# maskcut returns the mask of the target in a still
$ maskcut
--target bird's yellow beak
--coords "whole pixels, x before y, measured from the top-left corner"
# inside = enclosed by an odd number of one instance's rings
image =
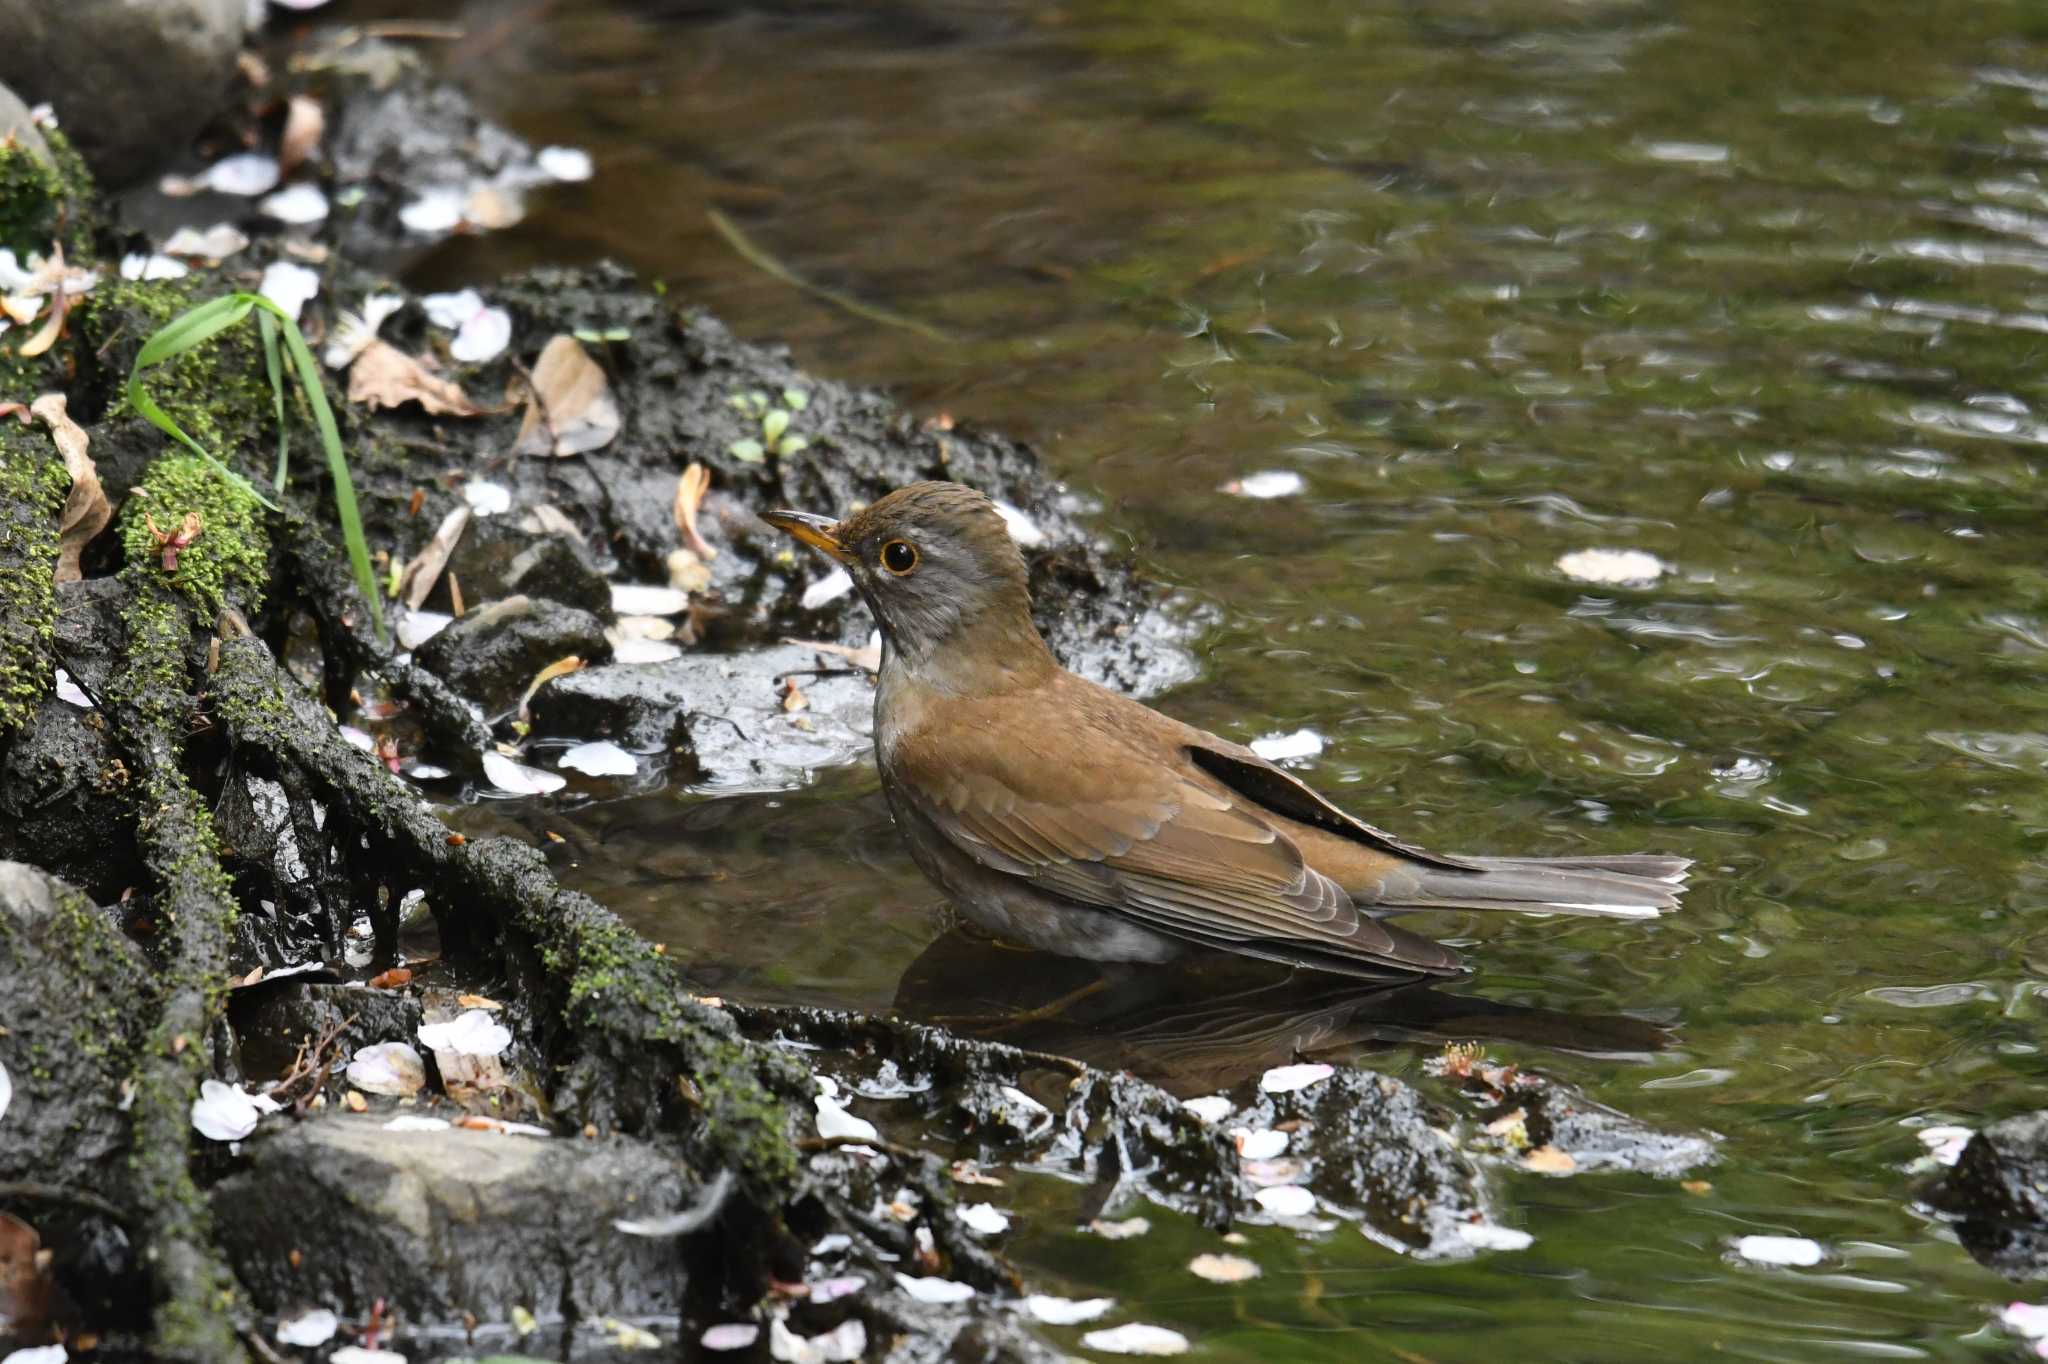
[[[824,553],[842,564],[851,564],[852,557],[836,536],[837,522],[828,517],[790,510],[777,510],[759,514],[763,522]]]

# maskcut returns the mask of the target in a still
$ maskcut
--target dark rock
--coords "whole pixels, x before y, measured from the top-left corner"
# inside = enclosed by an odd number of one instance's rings
[[[445,679],[455,690],[494,712],[513,707],[541,669],[569,655],[600,662],[611,654],[602,621],[590,612],[517,595],[471,612],[440,631],[415,652],[418,663]]]
[[[1471,1104],[1482,1131],[1502,1130],[1490,1143],[1491,1150],[1518,1165],[1526,1159],[1524,1152],[1549,1147],[1570,1157],[1573,1171],[1626,1170],[1672,1178],[1715,1160],[1714,1139],[1699,1134],[1663,1132],[1590,1099],[1569,1086],[1512,1065],[1476,1063],[1443,1069],[1461,1097]]]
[[[43,702],[28,722],[6,742],[0,758],[0,856],[28,860],[79,885],[96,898],[110,901],[142,878],[134,836],[134,811],[125,798],[128,773],[99,715],[53,698]]]
[[[120,1188],[127,1121],[114,1105],[144,1022],[132,1005],[147,992],[147,975],[140,953],[109,922],[107,916],[77,889],[21,862],[0,862],[0,998],[5,998],[7,1033],[0,1037],[0,1058],[12,1081],[13,1097],[6,1116],[8,1139],[0,1144],[0,1180],[32,1180],[97,1191]]]
[[[607,617],[612,613],[610,584],[606,578],[580,554],[566,537],[547,536],[518,551],[505,566],[504,585],[509,592],[549,600]]]
[[[311,1301],[360,1317],[381,1297],[401,1316],[417,1321],[453,1321],[468,1312],[485,1321],[504,1321],[516,1306],[580,1317],[670,1315],[682,1306],[686,1277],[677,1239],[629,1236],[614,1229],[614,1219],[659,1217],[690,1206],[699,1191],[672,1155],[632,1140],[550,1140],[463,1129],[386,1131],[384,1117],[343,1115],[268,1131],[249,1144],[250,1165],[216,1185],[211,1200],[222,1246],[253,1299],[268,1312]]]
[[[1988,1267],[2015,1279],[2048,1279],[2048,1109],[2005,1119],[1973,1134],[1950,1173],[1928,1194],[1931,1204],[1958,1220],[1958,1239],[1973,1256]]]
[[[660,664],[616,664],[583,670],[550,681],[536,693],[532,705],[535,735],[577,739],[608,738],[633,751],[690,748],[700,780],[728,788],[782,788],[801,783],[811,771],[863,758],[871,745],[873,688],[865,676],[799,645],[777,645],[742,654],[691,654]],[[783,679],[795,679],[805,704],[798,710],[786,709]]]
[[[414,993],[332,983],[312,983],[294,974],[235,989],[229,999],[229,1017],[242,1052],[241,1068],[250,1075],[283,1075],[302,1041],[332,1033],[337,1036],[337,1055],[345,1060],[362,1047],[397,1041],[411,1042],[424,1016],[421,999]]]
[[[51,103],[98,177],[113,185],[133,181],[176,155],[223,101],[243,38],[244,0],[160,0],[146,5],[129,0],[0,0],[0,26],[8,37],[0,46],[0,77],[26,100]]]
[[[448,563],[448,572],[458,579],[466,602],[478,605],[521,594],[574,607],[608,619],[612,613],[609,581],[585,552],[567,537],[524,530],[506,516],[472,517]],[[450,604],[445,576],[424,604],[432,609],[448,611]]]

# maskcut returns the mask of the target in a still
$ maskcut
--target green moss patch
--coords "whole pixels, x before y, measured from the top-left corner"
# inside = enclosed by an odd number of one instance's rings
[[[58,548],[57,526],[70,483],[61,462],[50,453],[47,443],[10,426],[0,432],[0,734],[19,726],[53,686],[55,661],[51,648],[56,618],[52,577]]]
[[[268,542],[258,505],[199,456],[180,453],[165,456],[152,463],[121,512],[120,527],[125,560],[134,572],[159,573],[211,618],[231,601],[248,611],[260,605],[267,574]],[[187,544],[173,546],[161,537],[184,538],[196,515],[198,532]]]

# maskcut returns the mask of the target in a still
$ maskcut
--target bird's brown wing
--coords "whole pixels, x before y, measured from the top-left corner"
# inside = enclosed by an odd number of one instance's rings
[[[1122,914],[1169,935],[1272,960],[1364,974],[1393,971],[1454,974],[1463,968],[1451,950],[1360,914],[1345,890],[1306,864],[1297,846],[1263,817],[1258,808],[1169,751],[1170,760],[1144,750],[1107,754],[1084,770],[1030,761],[993,729],[964,725],[947,734],[943,746],[906,741],[890,757],[895,790],[958,848],[983,865],[1066,899]],[[1114,734],[1100,736],[1111,749],[1119,745]]]

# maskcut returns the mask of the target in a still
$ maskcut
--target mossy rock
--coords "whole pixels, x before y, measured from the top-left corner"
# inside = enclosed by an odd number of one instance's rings
[[[69,477],[42,433],[25,431],[10,422],[0,429],[0,735],[13,730],[26,720],[53,685],[55,663],[52,648],[56,614],[52,576],[57,555],[59,517],[68,493]]]
[[[70,256],[85,254],[95,221],[95,193],[92,177],[68,140],[54,129],[33,138],[10,136],[0,141],[0,246],[21,256],[48,254],[54,243],[61,243]]]

